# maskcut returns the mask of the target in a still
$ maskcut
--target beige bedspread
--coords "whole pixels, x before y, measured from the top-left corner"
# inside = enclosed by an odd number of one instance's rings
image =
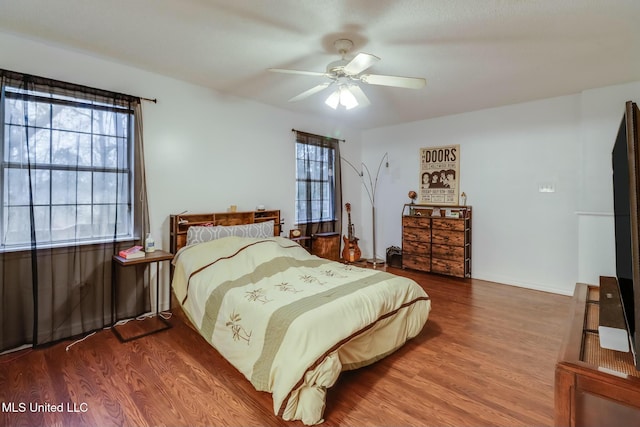
[[[391,353],[420,332],[426,321],[430,310],[430,299],[421,287],[411,280],[376,270],[359,268],[327,260],[311,255],[298,245],[285,238],[256,239],[235,237],[225,238],[183,248],[174,259],[173,289],[184,310],[202,336],[246,377],[256,389],[272,393],[275,413],[287,420],[300,419],[306,424],[315,424],[323,421],[326,389],[334,384],[340,372],[372,363]]]

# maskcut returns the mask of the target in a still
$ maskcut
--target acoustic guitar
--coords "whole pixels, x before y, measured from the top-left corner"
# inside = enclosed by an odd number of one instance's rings
[[[344,248],[342,253],[342,257],[344,261],[351,263],[360,260],[361,256],[361,251],[357,243],[359,239],[355,235],[354,231],[354,227],[351,221],[351,207],[350,203],[346,203],[345,206],[347,211],[348,217],[348,236],[343,236],[344,244]]]

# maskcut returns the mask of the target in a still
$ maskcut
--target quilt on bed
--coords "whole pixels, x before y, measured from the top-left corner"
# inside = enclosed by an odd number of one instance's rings
[[[380,271],[355,267],[313,256],[297,244],[281,237],[263,239],[253,238],[228,237],[185,247],[174,258],[173,288],[186,313],[201,335],[246,377],[256,389],[272,393],[275,413],[286,420],[299,419],[308,425],[322,422],[327,388],[333,385],[341,371],[367,365],[388,355],[420,332],[426,321],[431,307],[428,295],[412,280]]]

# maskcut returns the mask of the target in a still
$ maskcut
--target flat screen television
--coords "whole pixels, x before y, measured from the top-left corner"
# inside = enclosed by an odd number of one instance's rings
[[[625,113],[619,129],[612,153],[615,230],[616,270],[616,275],[632,352],[636,369],[640,370],[640,238],[639,233],[640,211],[640,155],[638,139],[640,132],[640,111],[636,103],[629,101],[625,107]]]

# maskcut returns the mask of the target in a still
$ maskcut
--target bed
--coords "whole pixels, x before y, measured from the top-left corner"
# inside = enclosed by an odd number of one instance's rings
[[[291,240],[273,235],[273,224],[265,223],[261,225],[223,227],[190,227],[186,246],[178,250],[173,262],[172,288],[185,313],[197,331],[224,357],[248,379],[255,389],[272,393],[274,413],[286,420],[300,420],[308,426],[322,422],[327,388],[333,385],[341,372],[371,364],[392,353],[420,332],[425,324],[431,307],[430,299],[421,287],[412,280],[381,271],[356,267],[316,257]]]

